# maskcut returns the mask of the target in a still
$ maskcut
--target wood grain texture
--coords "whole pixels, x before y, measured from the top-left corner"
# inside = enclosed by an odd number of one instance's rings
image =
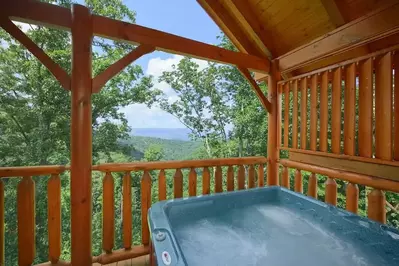
[[[328,72],[326,71],[321,74],[320,96],[320,125],[319,146],[319,150],[323,152],[326,152],[328,148],[328,93],[329,95],[328,88]]]
[[[375,135],[375,157],[386,160],[392,160],[392,121],[393,123],[392,114],[392,97],[393,99],[392,90],[392,63],[391,52],[376,59],[375,64]]]
[[[197,194],[197,174],[195,168],[191,168],[190,170],[189,177],[189,196],[196,196]]]
[[[265,183],[264,182],[264,166],[265,165],[262,164],[258,165],[258,187],[264,187]]]
[[[131,188],[132,190],[131,181],[131,176],[130,172],[125,172],[123,179],[122,189],[123,195],[123,200],[122,204],[123,208],[122,218],[123,228],[123,247],[126,249],[130,249],[132,245],[132,197]],[[159,193],[161,193],[160,190]]]
[[[255,186],[255,169],[253,165],[250,165],[248,168],[248,188],[254,188]]]
[[[359,189],[357,184],[352,183],[348,183],[346,187],[346,210],[354,213],[357,214],[358,210],[358,209]]]
[[[36,252],[35,233],[35,184],[31,177],[24,177],[19,183],[17,187],[17,211],[18,245],[18,265],[31,265],[34,260]]]
[[[318,75],[314,75],[311,77],[310,94],[310,149],[314,151],[317,149],[317,109],[318,103],[317,96],[318,92],[317,91],[318,79]]]
[[[281,186],[286,187],[284,188],[290,189],[290,183],[289,172],[287,167],[283,167],[281,175]]]
[[[325,167],[304,163],[284,159],[280,159],[280,164],[288,167],[302,170],[312,172],[319,174],[324,175],[343,180],[357,184],[372,187],[386,191],[390,191],[399,193],[399,182],[386,179],[377,178],[366,175],[358,174],[350,172],[346,172],[341,170],[327,168]]]
[[[166,187],[166,180],[165,169],[164,171],[163,169],[159,171],[158,180],[158,193],[159,201],[166,200],[166,194],[167,196]]]
[[[222,185],[223,177],[222,168],[219,166],[217,166],[215,170],[215,193],[219,193],[223,191]]]
[[[340,67],[336,68],[333,73],[332,92],[332,141],[331,139],[332,145],[332,152],[337,154],[341,153],[341,95],[342,87],[341,89],[342,79],[342,72]]]
[[[148,221],[148,209],[150,208],[151,204],[151,177],[148,171],[144,171],[143,178],[142,176],[141,183],[141,231],[142,237],[141,241],[143,245],[148,245],[150,242],[150,237]]]
[[[394,129],[394,160],[399,161],[399,52],[397,51],[393,54],[393,58],[392,58],[394,66],[395,71],[394,82],[395,80],[394,89],[394,100],[395,98],[394,105],[394,122],[395,120]]]
[[[91,59],[92,53],[91,49],[92,45],[92,17],[88,8],[83,6],[74,4],[72,7],[72,61],[71,84],[71,152],[70,183],[71,205],[71,263],[74,265],[89,265],[92,261],[92,175],[91,171],[92,163],[92,108],[91,99],[92,77],[92,63]]]
[[[289,85],[290,85],[288,82],[284,84],[284,103],[285,101],[284,108],[284,147],[289,147],[289,135],[290,137],[289,130],[289,122],[290,104],[290,89]]]
[[[234,180],[234,170],[232,166],[229,166],[227,172],[227,191],[234,191],[234,186],[235,188],[234,183],[235,183]]]
[[[344,154],[351,155],[355,155],[355,115],[356,93],[356,64],[351,64],[346,67],[345,83],[344,106]]]
[[[295,173],[295,177],[294,182],[295,192],[302,193],[303,193],[303,179],[301,171],[297,169]]]
[[[367,197],[368,201],[368,210],[367,208],[368,214],[368,218],[384,224],[386,223],[386,214],[385,203],[386,201],[385,194],[383,191],[374,188],[368,195]]]
[[[372,156],[373,118],[373,62],[371,58],[359,63],[359,122],[358,143],[359,155],[365,157],[370,157]]]
[[[301,130],[300,137],[301,145],[301,149],[307,149],[307,80],[308,79],[304,78],[300,80],[301,84],[301,126],[300,124]]]
[[[183,175],[181,169],[176,169],[176,171],[174,175],[174,198],[179,198],[183,197]]]
[[[205,195],[210,194],[210,173],[208,167],[204,167],[203,169],[202,178],[203,178],[202,183],[203,187],[202,188],[202,194]]]
[[[325,202],[332,205],[336,206],[337,204],[337,184],[335,180],[335,179],[328,177],[325,183]]]
[[[317,199],[317,178],[315,173],[311,173],[310,178],[309,176],[308,187],[308,196],[312,197],[316,199]]]
[[[102,249],[107,253],[111,253],[114,246],[115,234],[115,219],[114,186],[114,181],[111,173],[107,172],[103,179],[103,198],[102,229]]]
[[[47,213],[48,217],[48,238],[49,254],[49,258],[50,262],[54,264],[58,262],[61,254],[61,181],[59,175],[53,174],[48,181],[47,185],[48,203]]]
[[[292,147],[294,148],[298,148],[298,80],[294,80],[292,85],[293,101],[292,123]]]
[[[243,165],[240,165],[238,169],[237,179],[238,189],[239,190],[245,189],[245,169]]]

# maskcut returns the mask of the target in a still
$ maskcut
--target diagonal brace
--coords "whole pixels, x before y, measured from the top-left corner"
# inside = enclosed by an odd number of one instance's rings
[[[111,65],[106,69],[94,78],[92,84],[92,92],[97,94],[106,83],[108,81],[115,76],[120,72],[127,66],[142,56],[149,53],[153,52],[155,49],[155,47],[147,45],[141,45]]]
[[[262,91],[257,83],[253,78],[248,70],[248,69],[241,67],[237,66],[238,69],[242,74],[248,81],[251,85],[257,96],[261,102],[262,106],[270,113],[271,113],[271,104]]]
[[[17,40],[29,51],[47,68],[60,83],[63,88],[70,91],[70,77],[66,71],[55,62],[23,32],[8,18],[2,17],[0,20],[0,26],[7,32]]]

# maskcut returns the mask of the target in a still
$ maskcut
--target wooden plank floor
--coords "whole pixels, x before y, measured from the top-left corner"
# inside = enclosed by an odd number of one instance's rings
[[[110,264],[106,264],[106,266],[149,266],[149,256],[147,255],[145,256],[144,256],[136,258],[118,262]],[[100,266],[103,264],[95,263],[94,262],[93,266]]]

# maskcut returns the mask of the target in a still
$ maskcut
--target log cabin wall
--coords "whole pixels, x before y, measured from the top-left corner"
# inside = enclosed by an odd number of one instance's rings
[[[281,112],[280,116],[281,134],[279,146],[280,152],[280,163],[283,167],[281,173],[281,184],[290,188],[289,168],[295,168],[293,190],[303,193],[303,171],[310,172],[307,189],[307,195],[317,197],[317,178],[315,174],[326,175],[325,202],[337,205],[337,179],[346,194],[346,210],[358,213],[359,185],[372,187],[366,190],[367,194],[368,217],[381,222],[386,222],[385,210],[385,195],[383,190],[399,192],[399,99],[399,81],[399,45],[364,56],[333,65],[279,82],[278,91],[281,95]]]

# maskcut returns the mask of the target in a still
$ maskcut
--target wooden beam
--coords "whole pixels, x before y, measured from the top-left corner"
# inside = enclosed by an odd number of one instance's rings
[[[326,11],[330,19],[331,23],[332,23],[337,27],[341,26],[345,24],[345,20],[340,10],[338,5],[337,5],[335,0],[320,0]]]
[[[152,52],[156,49],[154,47],[146,45],[141,45],[111,65],[106,69],[94,78],[92,84],[92,92],[97,94],[106,83],[108,81],[115,76],[131,63],[139,58],[144,55]]]
[[[366,162],[354,161],[345,159],[337,158],[330,158],[323,156],[313,155],[293,152],[289,152],[289,160],[307,164],[311,164],[323,167],[345,171],[351,172],[364,175],[399,181],[398,170],[399,172],[399,167],[395,166]]]
[[[399,32],[399,3],[397,3],[383,7],[330,32],[319,38],[284,55],[279,58],[279,69],[283,72],[290,72],[305,65],[313,63],[322,59],[336,55],[363,45],[392,35]]]
[[[259,56],[264,56],[261,50],[257,47],[255,43],[252,43],[248,35],[240,26],[235,19],[225,8],[218,0],[196,0],[201,6],[216,23],[220,28],[240,51],[243,52]]]
[[[92,53],[91,49],[92,45],[92,26],[91,15],[89,9],[83,6],[74,4],[72,7],[73,20],[72,27],[72,57],[71,102],[71,164],[70,171],[71,219],[71,265],[91,265],[92,259],[92,196],[91,192],[92,142],[92,113],[91,100],[92,78]]]
[[[17,40],[29,51],[47,68],[60,83],[63,88],[70,91],[70,78],[67,72],[56,63],[35,43],[23,32],[9,19],[5,17],[0,17],[0,26],[13,37]]]
[[[248,81],[252,87],[260,101],[261,101],[263,107],[270,113],[271,111],[271,104],[262,91],[257,83],[252,77],[249,71],[246,69],[242,67],[237,67],[242,74]]]
[[[144,44],[153,46],[158,50],[178,54],[185,55],[197,58],[232,65],[239,65],[255,71],[268,73],[270,68],[270,63],[267,59],[247,54],[232,51],[197,41],[160,31],[141,26],[96,15],[92,15],[93,27],[93,34],[97,36],[134,44]],[[43,25],[55,28],[67,29],[71,29],[71,14],[70,9],[37,1],[11,0],[6,0],[2,6],[4,14],[16,21],[27,22],[33,24]]]

